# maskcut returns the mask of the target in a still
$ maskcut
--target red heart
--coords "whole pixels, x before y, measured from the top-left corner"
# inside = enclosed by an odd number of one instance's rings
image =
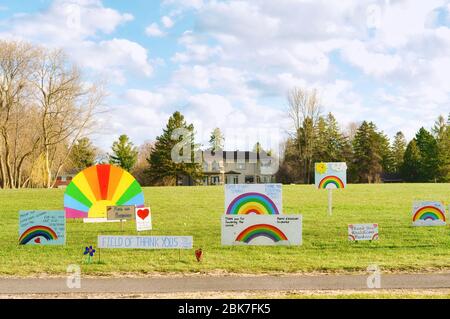
[[[195,251],[195,255],[198,262],[200,262],[202,257],[202,250],[201,248],[196,250]]]
[[[149,209],[140,209],[137,211],[137,215],[143,220],[147,217],[148,217],[150,213]]]
[[[40,244],[41,242],[40,238],[36,238],[34,241],[36,242],[34,243]]]

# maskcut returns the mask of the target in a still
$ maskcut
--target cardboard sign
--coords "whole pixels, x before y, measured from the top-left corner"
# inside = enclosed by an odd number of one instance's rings
[[[261,215],[277,215],[282,214],[282,184],[227,184],[225,187],[225,214],[230,215],[248,215],[252,214]]]
[[[328,163],[315,163],[315,184],[316,188],[321,189],[342,189],[346,187],[347,183],[347,166],[345,162],[332,162]]]
[[[447,218],[446,217],[445,207],[442,202],[430,201],[418,201],[413,204],[412,214],[413,226],[445,226]]]
[[[122,222],[119,220],[109,220],[106,218],[83,218],[83,223],[115,223]]]
[[[117,249],[192,249],[193,245],[193,236],[98,236],[98,248]]]
[[[379,231],[378,228],[378,224],[351,224],[349,225],[348,226],[348,239],[351,241],[367,241],[378,240]]]
[[[85,169],[80,172],[75,176],[67,187],[64,196],[64,207],[67,218],[107,218],[106,211],[106,206],[131,205],[139,207],[144,207],[144,198],[142,189],[140,185],[130,173],[119,167],[109,164],[99,164]]]
[[[150,207],[145,207],[141,208],[136,208],[136,217],[135,215],[136,223],[136,228],[138,232],[143,231],[152,230],[152,226],[151,213]]]
[[[107,206],[107,219],[110,220],[133,220],[135,217],[135,206],[128,205],[126,206]]]
[[[66,222],[65,211],[19,211],[19,245],[64,245],[65,243]]]
[[[228,215],[222,215],[222,226],[221,239],[222,245],[249,245],[262,246],[285,245],[302,245],[302,215],[262,215],[240,215],[236,216]]]

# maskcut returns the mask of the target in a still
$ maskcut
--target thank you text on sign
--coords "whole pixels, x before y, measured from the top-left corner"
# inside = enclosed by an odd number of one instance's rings
[[[119,249],[192,249],[193,245],[193,236],[102,236],[101,234],[98,238],[98,248]]]

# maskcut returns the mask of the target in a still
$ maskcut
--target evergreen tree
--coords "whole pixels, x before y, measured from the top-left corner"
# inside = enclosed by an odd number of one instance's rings
[[[420,180],[421,176],[421,163],[422,161],[419,148],[418,147],[415,139],[413,139],[408,145],[405,151],[403,163],[401,169],[401,173],[404,179],[409,182],[416,182]]]
[[[401,169],[403,165],[404,160],[404,156],[406,149],[407,144],[406,141],[404,134],[400,131],[396,133],[393,143],[392,147],[393,163],[393,171],[397,174],[401,172]]]
[[[395,163],[392,150],[389,139],[385,133],[381,132],[375,132],[375,138],[377,142],[378,151],[381,156],[382,160],[381,163],[383,172],[390,173],[394,173],[395,171]]]
[[[441,182],[446,182],[450,181],[450,113],[448,119],[446,122],[443,116],[440,116],[436,122],[433,128],[433,132],[435,136],[438,146],[438,167],[437,180]]]
[[[357,177],[359,182],[366,182],[370,183],[380,181],[380,176],[383,170],[383,158],[386,154],[385,153],[386,144],[384,135],[376,132],[376,126],[371,122],[369,123],[364,121],[358,129],[353,140],[354,156],[354,160],[352,164],[352,169]]]
[[[209,142],[211,150],[214,152],[223,150],[224,146],[224,137],[220,129],[221,128],[215,128],[211,133]]]
[[[78,171],[80,171],[88,167],[95,165],[96,155],[97,157],[98,152],[89,139],[90,138],[85,137],[78,140],[73,147],[69,157],[69,166]]]
[[[327,162],[331,161],[328,151],[328,145],[327,127],[327,123],[324,117],[320,116],[317,123],[315,135],[316,141],[315,140],[314,157],[314,162]]]
[[[436,181],[438,175],[439,169],[439,160],[438,156],[439,152],[438,148],[438,144],[436,140],[432,134],[422,127],[416,135],[415,140],[421,156],[420,169],[419,179],[423,182]]]
[[[137,160],[138,154],[138,148],[134,146],[132,142],[129,139],[127,135],[121,135],[118,140],[113,143],[112,148],[113,153],[109,155],[109,163],[116,165],[122,168],[127,171],[131,171]]]
[[[148,173],[151,179],[153,184],[162,185],[177,185],[179,180],[184,177],[190,178],[194,182],[198,180],[201,176],[201,166],[194,158],[197,150],[197,146],[194,141],[194,126],[186,123],[182,114],[177,110],[169,119],[165,129],[161,135],[156,138],[156,142],[153,150],[148,159],[150,166]],[[183,152],[187,150],[186,154]]]
[[[338,123],[334,116],[330,112],[326,119],[326,139],[327,157],[330,162],[338,162],[346,160],[346,153],[349,147],[349,142],[348,140],[341,131]]]

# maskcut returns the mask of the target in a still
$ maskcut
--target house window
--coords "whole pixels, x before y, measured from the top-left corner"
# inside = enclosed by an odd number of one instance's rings
[[[212,176],[211,179],[211,184],[214,185],[218,185],[220,183],[220,179],[219,176]]]
[[[234,176],[233,179],[233,184],[238,184],[239,182],[239,177],[238,176]]]
[[[245,177],[245,182],[246,184],[250,184],[254,183],[254,176],[248,175],[246,176]]]

